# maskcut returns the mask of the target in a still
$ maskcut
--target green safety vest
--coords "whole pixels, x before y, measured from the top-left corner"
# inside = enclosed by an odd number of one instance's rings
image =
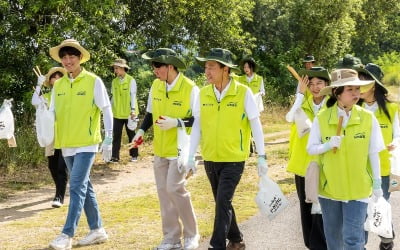
[[[94,99],[94,92],[95,80],[97,76],[83,69],[81,72],[72,83],[66,74],[58,80],[54,86],[55,118],[56,122],[55,127],[55,148],[78,147],[88,146],[97,144],[101,142],[100,125],[100,110],[96,105]]]
[[[181,73],[174,87],[168,92],[166,90],[166,83],[158,79],[154,80],[151,93],[152,99],[152,112],[153,120],[154,138],[153,140],[154,154],[160,157],[175,157],[178,155],[177,146],[177,128],[172,128],[168,130],[161,130],[155,123],[159,118],[159,116],[168,116],[174,118],[187,118],[192,116],[192,112],[190,104],[190,101],[192,89],[195,85],[193,81],[192,81]]]
[[[239,162],[244,161],[248,158],[250,150],[250,133],[251,135],[250,123],[245,111],[245,98],[248,87],[232,79],[226,94],[219,103],[217,100],[214,91],[213,85],[207,85],[200,90],[201,143],[201,149],[204,160],[218,162]]]
[[[51,99],[51,92],[46,92],[48,93],[45,93],[42,95],[43,97],[47,102],[48,106],[50,105]]]
[[[112,82],[112,88],[113,98],[112,107],[113,117],[120,119],[126,119],[130,116],[131,112],[131,95],[130,91],[131,87],[131,82],[134,78],[126,73],[122,82],[119,77],[115,78]],[[139,111],[137,102],[137,98],[135,98],[135,113],[137,116]]]
[[[357,200],[369,197],[372,190],[372,170],[369,161],[369,147],[371,138],[372,122],[373,114],[357,105],[353,105],[350,118],[346,127],[342,129],[341,135],[345,135],[342,139],[340,147],[335,153],[330,150],[321,155],[319,194],[325,197],[337,200]],[[320,112],[317,116],[320,128],[322,143],[328,142],[331,136],[335,136],[338,123],[337,104]]]
[[[254,76],[250,83],[249,81],[248,83],[246,74],[244,75],[242,75],[238,78],[239,82],[251,88],[253,94],[260,92],[260,88],[261,84],[263,78],[259,75],[253,72]]]
[[[289,159],[287,169],[287,171],[295,174],[304,177],[309,163],[316,160],[317,156],[309,155],[306,149],[309,137],[309,133],[300,138],[298,134],[296,124],[293,122],[291,127],[289,149]],[[313,96],[311,95],[304,100],[301,107],[307,116],[310,120],[312,122],[315,116],[313,110]],[[323,106],[320,111],[326,108],[326,101],[328,98],[326,97],[324,101],[325,102]]]
[[[395,103],[385,103],[392,121],[390,121],[382,110],[378,108],[374,113],[380,125],[385,145],[388,145],[392,142],[393,138],[393,127],[392,123],[395,115],[398,111],[398,105]],[[391,157],[389,152],[386,147],[384,150],[379,153],[380,159],[381,172],[381,176],[389,176],[391,167],[390,158]]]

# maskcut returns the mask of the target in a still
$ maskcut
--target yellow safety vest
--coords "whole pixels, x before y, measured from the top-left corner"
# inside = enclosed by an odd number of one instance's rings
[[[296,125],[293,121],[291,128],[289,147],[289,159],[287,169],[287,171],[303,177],[305,176],[307,168],[310,162],[316,160],[317,156],[309,155],[306,149],[309,137],[309,133],[300,138],[298,134]],[[307,116],[310,120],[312,122],[315,116],[313,109],[313,96],[311,95],[304,100],[301,107]],[[324,102],[325,102],[323,106],[320,111],[326,108],[326,100],[329,98],[325,98]]]
[[[332,149],[321,155],[319,194],[325,197],[337,200],[356,200],[366,198],[370,196],[372,189],[372,170],[368,159],[369,150],[369,146],[371,142],[372,118],[373,114],[361,107],[354,105],[351,112],[351,115],[346,128],[342,128],[341,134],[345,136],[342,139],[340,147],[335,154]],[[331,136],[335,136],[338,123],[337,104],[320,112],[317,116],[319,123],[321,134],[322,143],[328,142]]]
[[[261,76],[253,72],[254,76],[250,82],[247,81],[247,77],[245,73],[245,75],[242,75],[238,78],[239,82],[251,88],[253,94],[260,92],[260,89],[261,83],[263,79]]]
[[[83,69],[72,83],[66,74],[57,81],[54,86],[55,118],[56,122],[55,127],[55,148],[76,147],[83,147],[97,144],[101,142],[100,125],[100,109],[95,105],[94,96],[94,92],[95,80],[97,76]]]
[[[152,99],[152,114],[153,118],[154,140],[153,139],[154,154],[160,157],[175,157],[178,155],[177,146],[177,128],[172,128],[168,130],[161,130],[155,123],[159,118],[159,116],[168,116],[174,118],[187,118],[192,116],[192,112],[190,104],[190,100],[192,89],[195,85],[193,81],[192,81],[181,73],[174,87],[168,92],[166,90],[166,83],[158,79],[154,80],[151,93]]]
[[[131,112],[131,95],[130,91],[131,87],[131,82],[134,78],[126,73],[122,83],[119,77],[115,78],[112,82],[112,91],[113,95],[112,110],[114,117],[120,119],[127,119]],[[135,98],[135,113],[137,116],[139,111],[138,109],[137,98]]]
[[[201,135],[201,149],[204,160],[218,162],[239,162],[244,161],[249,157],[250,143],[250,134],[251,130],[249,121],[245,111],[245,98],[248,87],[232,79],[228,90],[225,97],[218,103],[214,91],[214,86],[210,84],[204,87],[200,91],[200,99]]]

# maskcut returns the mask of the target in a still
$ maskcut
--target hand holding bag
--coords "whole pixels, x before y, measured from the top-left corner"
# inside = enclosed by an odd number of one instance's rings
[[[181,173],[185,172],[185,167],[188,163],[189,155],[189,153],[190,135],[187,134],[186,129],[184,123],[180,118],[179,121],[181,125],[181,127],[177,127],[177,139],[178,159],[177,158],[178,171]]]

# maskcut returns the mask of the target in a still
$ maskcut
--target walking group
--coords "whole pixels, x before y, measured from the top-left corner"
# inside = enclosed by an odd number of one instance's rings
[[[58,207],[63,206],[68,174],[70,198],[66,221],[61,233],[49,245],[54,249],[71,249],[73,240],[82,211],[86,214],[90,232],[78,242],[78,246],[107,242],[108,236],[103,226],[99,207],[90,177],[95,154],[100,151],[105,162],[119,162],[123,127],[125,126],[130,144],[129,155],[132,162],[138,161],[138,149],[143,142],[145,133],[152,127],[154,157],[153,166],[162,222],[162,240],[155,250],[198,249],[200,237],[195,213],[185,181],[197,170],[195,157],[199,147],[215,202],[215,217],[209,249],[245,249],[245,242],[238,225],[232,201],[251,151],[257,155],[258,176],[265,176],[268,170],[263,131],[260,119],[260,101],[265,92],[263,77],[255,73],[256,63],[253,58],[246,58],[240,63],[246,75],[236,76],[239,67],[228,49],[212,48],[203,56],[194,58],[204,68],[207,84],[201,88],[182,73],[187,66],[174,50],[164,47],[143,53],[142,58],[150,64],[156,78],[150,88],[143,122],[138,126],[137,88],[135,79],[127,73],[130,68],[126,61],[119,58],[111,65],[116,76],[111,85],[111,101],[101,78],[85,69],[81,65],[90,59],[90,53],[74,39],[67,39],[57,46],[50,48],[50,56],[63,66],[51,68],[45,76],[40,75],[31,103],[36,106],[44,102],[54,114],[54,143],[46,147],[50,171],[56,186],[56,193],[51,206]],[[295,174],[295,183],[300,203],[300,211],[304,244],[308,249],[364,249],[368,235],[364,230],[369,198],[377,199],[383,197],[389,201],[390,152],[399,144],[400,131],[397,105],[389,101],[387,90],[381,81],[383,74],[379,66],[371,63],[364,65],[353,56],[345,56],[331,74],[324,67],[314,67],[314,56],[307,56],[304,61],[306,68],[301,71],[295,101],[285,119],[292,124],[290,137],[288,171]],[[178,131],[183,129],[191,134],[186,159],[180,160]],[[381,238],[380,249],[393,249],[393,238]],[[53,89],[47,94],[41,94],[42,84]],[[310,180],[317,181],[313,191],[308,190]],[[314,168],[314,177],[306,177]],[[105,136],[100,135],[103,127]]]

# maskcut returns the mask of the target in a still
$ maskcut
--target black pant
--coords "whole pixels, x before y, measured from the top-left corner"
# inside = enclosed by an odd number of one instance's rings
[[[123,127],[125,124],[125,129],[127,133],[129,141],[130,143],[135,135],[135,131],[129,130],[127,126],[128,120],[129,119],[122,119],[114,118],[113,121],[113,137],[112,154],[112,158],[118,159],[118,161],[120,157],[119,150],[120,152],[122,133]],[[129,153],[131,157],[137,157],[138,155],[138,148],[133,148],[129,150]]]
[[[215,249],[226,249],[226,238],[233,242],[240,242],[243,240],[243,236],[238,227],[232,201],[236,187],[240,180],[244,169],[244,162],[216,162],[204,161],[207,176],[211,185],[214,198],[216,204],[213,233],[209,244]]]
[[[52,177],[55,184],[56,188],[55,198],[59,198],[62,204],[64,202],[64,198],[66,190],[68,170],[63,157],[62,154],[61,149],[55,149],[54,154],[55,155],[49,156],[48,157],[48,167],[50,171]]]
[[[295,175],[295,182],[298,196],[300,204],[300,211],[302,227],[303,237],[304,242],[306,247],[313,250],[322,250],[327,249],[325,237],[323,229],[323,222],[321,214],[311,214],[312,203],[306,203],[305,201],[306,197],[305,192],[305,178],[297,175]]]

